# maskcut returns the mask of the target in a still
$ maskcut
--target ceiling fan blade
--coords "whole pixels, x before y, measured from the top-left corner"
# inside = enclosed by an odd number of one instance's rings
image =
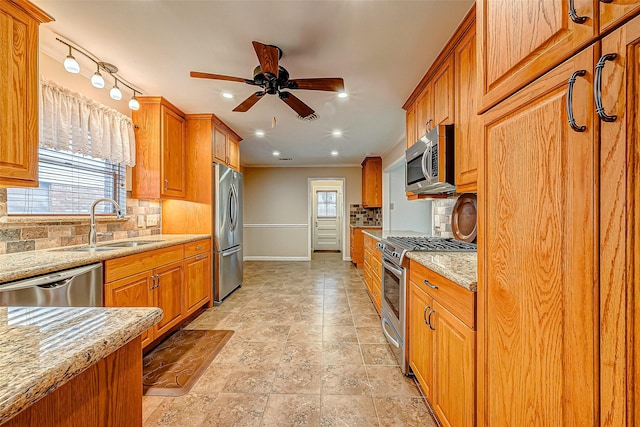
[[[289,80],[288,84],[288,88],[293,89],[318,90],[323,91],[344,91],[344,82],[342,78],[307,78],[305,79],[295,79]]]
[[[191,71],[190,74],[191,77],[200,78],[205,78],[209,79],[220,80],[240,82],[247,82],[247,79],[236,77],[222,75],[206,73],[201,72]]]
[[[245,112],[247,111],[259,101],[265,94],[265,92],[256,92],[250,96],[240,104],[232,110],[235,112]]]
[[[259,61],[261,69],[263,74],[269,73],[277,78],[278,74],[279,49],[274,46],[266,45],[256,41],[253,41],[252,43]]]
[[[306,118],[314,114],[314,110],[292,94],[288,92],[280,92],[279,97],[302,118]]]

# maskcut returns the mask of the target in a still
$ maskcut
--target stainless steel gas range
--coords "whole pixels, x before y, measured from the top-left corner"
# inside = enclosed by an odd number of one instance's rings
[[[405,256],[408,251],[453,252],[474,252],[478,249],[475,244],[455,240],[450,238],[432,237],[407,237],[391,236],[380,241],[376,247],[382,251],[383,257],[382,296],[382,329],[394,352],[397,360],[404,374],[409,374],[408,366],[405,355],[406,309],[406,269],[408,262]]]

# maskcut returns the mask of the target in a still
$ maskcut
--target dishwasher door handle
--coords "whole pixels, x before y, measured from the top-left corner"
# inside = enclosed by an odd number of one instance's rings
[[[46,285],[57,283],[68,279],[70,280],[76,276],[81,275],[94,269],[102,264],[92,264],[89,265],[69,270],[57,273],[53,273],[48,275],[16,281],[5,284],[0,284],[0,292],[12,291],[24,289],[36,286],[46,289]]]

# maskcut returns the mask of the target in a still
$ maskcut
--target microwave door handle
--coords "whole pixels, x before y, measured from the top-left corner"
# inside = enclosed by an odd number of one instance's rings
[[[428,179],[429,181],[430,177],[427,170],[427,157],[431,155],[429,154],[430,150],[430,146],[426,147],[421,160],[421,164],[423,176]]]

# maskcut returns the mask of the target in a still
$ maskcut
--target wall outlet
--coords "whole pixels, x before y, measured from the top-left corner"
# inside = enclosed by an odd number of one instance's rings
[[[392,210],[394,209],[394,204],[395,203],[391,202],[389,204],[389,209]]]
[[[158,215],[149,215],[147,218],[147,225],[150,226],[157,226],[158,222]]]
[[[144,215],[138,215],[137,220],[137,226],[140,228],[144,228],[145,226],[145,219]]]

